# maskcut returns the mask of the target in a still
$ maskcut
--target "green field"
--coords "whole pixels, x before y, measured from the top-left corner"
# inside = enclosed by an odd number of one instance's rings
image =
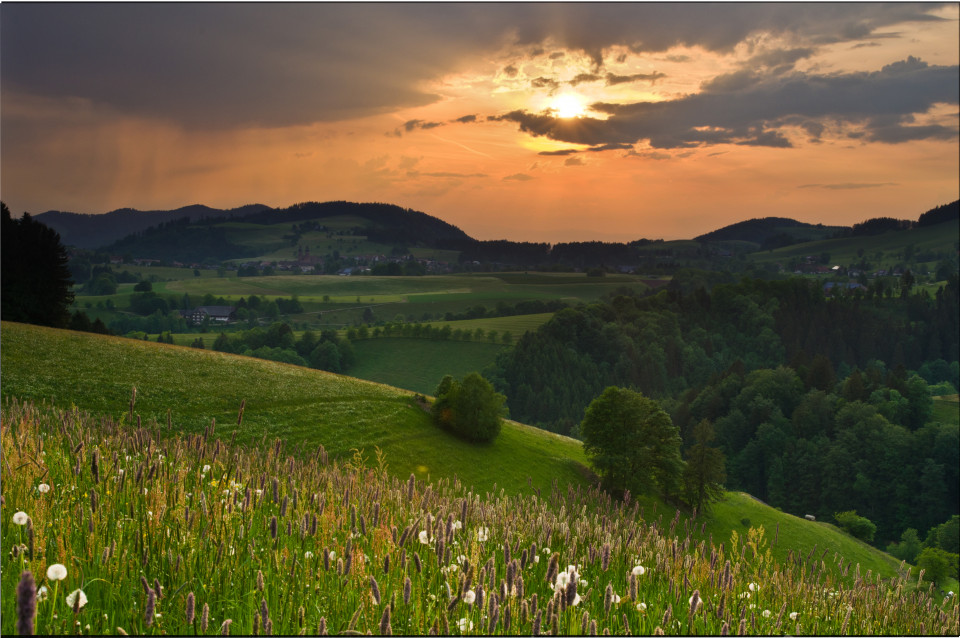
[[[529,331],[534,331],[549,320],[554,313],[536,313],[538,314],[519,315],[450,321],[426,322],[436,328],[442,328],[449,325],[452,330],[460,329],[474,331],[479,328],[488,333],[492,330],[496,330],[500,336],[505,332],[510,332],[514,339]]]
[[[302,324],[297,329],[340,329],[366,322],[436,322],[448,313],[462,314],[480,304],[491,311],[500,303],[511,305],[530,300],[561,300],[569,304],[589,303],[622,287],[638,291],[648,289],[640,277],[631,275],[611,275],[601,278],[591,278],[575,273],[519,273],[440,275],[404,277],[302,275],[285,275],[250,277],[194,277],[189,269],[158,269],[171,278],[153,283],[153,291],[178,307],[184,294],[189,294],[195,306],[207,293],[233,304],[243,297],[256,295],[269,299],[297,297],[303,308],[303,313],[281,317],[286,321]],[[105,296],[77,295],[72,308],[85,310],[92,319],[98,318],[108,324],[129,309],[134,284],[120,284],[116,294]],[[538,320],[501,319],[517,327],[494,327],[485,320],[472,328],[510,330],[516,336],[533,327]],[[367,308],[373,313],[373,321],[363,319]],[[113,311],[103,308],[109,300],[116,306]],[[145,277],[154,268],[143,268]]]
[[[504,347],[500,345],[486,343],[390,337],[355,341],[353,345],[357,362],[348,372],[351,376],[387,384],[428,395],[432,395],[442,377],[448,373],[459,379],[471,372],[480,371],[489,364]]]
[[[960,424],[960,404],[957,399],[957,395],[942,397],[935,397],[933,403],[933,412],[931,420],[940,422],[946,424]]]
[[[166,425],[168,409],[176,429],[199,433],[215,418],[218,436],[229,439],[233,433],[240,401],[247,400],[242,429],[237,434],[237,443],[251,444],[280,437],[291,446],[312,454],[321,443],[333,456],[349,456],[353,448],[362,448],[372,455],[374,446],[382,448],[395,475],[404,478],[413,473],[422,478],[458,476],[465,485],[488,491],[496,484],[512,493],[527,489],[528,476],[535,486],[548,491],[553,481],[585,485],[583,448],[578,441],[519,424],[507,423],[498,439],[490,445],[472,445],[432,426],[428,415],[413,402],[412,393],[387,386],[315,370],[251,358],[175,346],[9,323],[2,323],[0,359],[3,397],[53,401],[61,407],[73,406],[96,413],[119,415],[127,411],[132,387],[137,387],[137,413]]]
[[[956,255],[956,244],[960,230],[960,219],[944,223],[902,231],[893,231],[878,235],[821,240],[789,246],[769,251],[762,251],[750,254],[747,259],[760,263],[779,262],[784,263],[810,255],[818,256],[822,253],[830,253],[830,264],[852,264],[861,261],[858,251],[863,250],[863,258],[872,264],[873,269],[883,268],[888,269],[902,261],[902,255],[905,247],[912,244],[916,252],[931,252]],[[936,260],[927,264],[935,268]]]

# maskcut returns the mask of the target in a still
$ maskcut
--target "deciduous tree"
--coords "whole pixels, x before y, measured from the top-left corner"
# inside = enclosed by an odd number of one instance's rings
[[[584,441],[584,448],[594,467],[609,489],[618,491],[629,490],[635,493],[644,493],[658,489],[667,494],[677,494],[684,466],[680,455],[681,439],[678,428],[674,426],[669,416],[657,402],[629,389],[609,387],[589,405],[580,427],[580,433]]]

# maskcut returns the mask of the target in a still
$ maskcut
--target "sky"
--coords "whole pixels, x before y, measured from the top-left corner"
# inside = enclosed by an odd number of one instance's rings
[[[198,203],[225,209],[255,202],[282,208],[298,202],[339,200],[394,203],[440,217],[479,239],[558,241],[689,238],[746,218],[777,216],[813,223],[849,225],[878,215],[909,219],[960,196],[960,4],[723,3],[310,3],[0,4],[0,193],[14,214],[52,210],[99,214],[124,207],[158,211]]]

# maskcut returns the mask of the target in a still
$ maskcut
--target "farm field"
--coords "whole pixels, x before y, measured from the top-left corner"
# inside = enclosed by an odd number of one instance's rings
[[[403,277],[284,275],[253,277],[195,277],[187,269],[159,269],[182,278],[153,282],[153,292],[178,307],[183,296],[189,294],[194,305],[198,305],[206,294],[222,299],[229,304],[255,294],[268,300],[296,296],[303,308],[303,313],[284,316],[283,320],[298,324],[297,329],[342,329],[363,323],[390,322],[435,322],[448,313],[461,314],[481,304],[491,311],[500,303],[514,305],[522,301],[542,301],[561,300],[567,303],[591,302],[622,287],[638,291],[648,289],[639,276],[629,275],[609,275],[603,278],[591,278],[575,273],[517,273],[442,275]],[[93,319],[98,318],[108,324],[129,310],[134,284],[120,284],[114,295],[76,295],[72,308],[83,310]],[[150,268],[142,268],[143,275],[149,277]],[[105,309],[109,302],[113,304],[114,310]],[[507,328],[518,337],[520,331]]]
[[[471,372],[480,371],[494,360],[497,354],[503,350],[504,346],[486,343],[390,337],[354,341],[353,345],[357,363],[346,373],[358,378],[379,382],[428,395],[432,395],[442,377],[448,373],[459,379]]]
[[[960,401],[959,403],[956,395],[941,397],[935,397],[933,403],[933,411],[932,420],[947,424],[960,424]]]
[[[289,446],[312,454],[322,443],[333,457],[349,457],[355,448],[372,455],[375,445],[383,450],[394,475],[404,479],[412,473],[421,478],[458,476],[464,485],[490,491],[495,484],[513,494],[528,488],[528,475],[534,486],[547,490],[554,481],[585,485],[583,448],[578,441],[519,424],[508,423],[496,441],[487,446],[472,445],[434,427],[408,391],[311,369],[210,351],[10,323],[2,323],[2,397],[52,401],[60,407],[74,406],[94,413],[118,415],[126,411],[134,385],[137,389],[137,410],[145,420],[167,425],[168,412],[177,431],[200,432],[215,418],[217,435],[227,440],[234,435],[239,404],[246,399],[243,427],[236,431],[236,442],[246,445],[281,437]]]
[[[536,314],[520,315],[451,321],[443,321],[425,322],[437,329],[449,325],[452,330],[460,329],[474,331],[479,328],[488,333],[493,330],[502,336],[504,332],[510,332],[514,339],[529,331],[534,331],[551,318],[554,313],[534,313]]]

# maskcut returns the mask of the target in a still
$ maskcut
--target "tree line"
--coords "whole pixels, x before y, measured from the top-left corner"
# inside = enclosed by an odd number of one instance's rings
[[[520,338],[515,348],[501,353],[487,376],[506,397],[512,418],[586,439],[583,420],[589,403],[611,386],[632,389],[660,402],[678,427],[685,453],[715,435],[715,446],[726,458],[727,484],[793,513],[826,516],[853,509],[877,524],[877,543],[889,543],[910,527],[925,531],[958,512],[958,437],[956,425],[937,423],[931,416],[931,385],[943,393],[957,392],[958,287],[956,274],[932,296],[924,291],[889,296],[825,298],[818,283],[799,279],[691,285],[719,277],[711,273],[676,279],[668,290],[645,297],[625,293],[557,313],[548,323]]]

